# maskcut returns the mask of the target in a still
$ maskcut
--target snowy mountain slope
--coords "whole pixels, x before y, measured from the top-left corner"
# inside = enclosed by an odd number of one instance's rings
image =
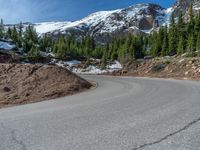
[[[158,5],[152,4],[136,4],[138,5],[131,6],[127,8],[110,11],[102,11],[94,13],[78,21],[72,22],[59,22],[39,23],[35,24],[36,31],[41,35],[46,33],[55,35],[66,34],[68,35],[73,34],[79,38],[85,35],[93,36],[98,41],[104,42],[104,41],[109,39],[109,37],[119,34],[124,34],[129,32],[135,34],[141,34],[148,33],[160,25],[165,25],[169,21],[169,17],[172,11],[172,9],[165,10],[165,9]]]
[[[62,28],[66,28],[64,27],[72,22],[45,22],[43,23],[37,23],[35,24],[35,28],[38,34],[39,32],[40,36],[42,34],[50,32],[57,30],[61,30]]]

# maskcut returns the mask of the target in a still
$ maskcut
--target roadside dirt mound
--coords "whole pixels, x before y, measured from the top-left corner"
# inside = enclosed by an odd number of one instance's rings
[[[0,64],[0,107],[8,105],[24,104],[26,103],[37,102],[43,100],[52,99],[64,96],[69,95],[89,89],[92,85],[88,82],[67,70],[56,66],[46,65],[41,65],[19,64]]]

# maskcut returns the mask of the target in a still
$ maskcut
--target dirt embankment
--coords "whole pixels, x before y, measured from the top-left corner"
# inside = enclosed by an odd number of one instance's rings
[[[173,57],[167,57],[163,58],[157,58],[149,60],[142,60],[132,63],[134,62],[130,62],[126,64],[125,64],[122,71],[113,73],[112,75],[122,75],[127,76],[146,77],[166,78],[182,79],[199,80],[200,80],[200,58],[191,58]]]
[[[67,70],[56,66],[42,65],[8,64],[0,64],[0,107],[20,104],[24,104],[28,103],[37,102],[43,100],[52,99],[64,96],[69,95],[89,89],[93,85],[87,81],[81,78]]]

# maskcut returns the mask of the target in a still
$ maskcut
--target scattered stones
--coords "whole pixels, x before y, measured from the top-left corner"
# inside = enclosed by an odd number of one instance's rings
[[[193,70],[197,70],[195,69],[198,67],[194,66],[192,68]]]
[[[3,90],[4,91],[6,92],[10,92],[12,90],[8,87],[4,87]]]
[[[181,63],[185,61],[185,59],[181,59],[180,61],[179,59],[179,63]]]
[[[187,71],[186,70],[185,75],[188,75],[189,73],[189,71]]]
[[[192,64],[196,61],[194,60],[190,60],[188,63],[191,65]]]

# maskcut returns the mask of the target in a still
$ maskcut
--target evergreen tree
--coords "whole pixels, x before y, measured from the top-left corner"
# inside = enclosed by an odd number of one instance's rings
[[[3,19],[1,19],[0,24],[0,38],[4,38],[4,26]]]
[[[195,46],[195,42],[194,37],[193,35],[189,35],[187,43],[187,51],[189,55],[190,56],[194,57]]]
[[[7,39],[11,39],[12,37],[12,30],[9,26],[6,34],[6,37]]]
[[[104,51],[104,53],[101,60],[101,68],[104,69],[106,68],[107,60],[107,51]]]
[[[11,31],[11,38],[16,45],[18,45],[18,43],[19,39],[17,30],[15,26],[14,26],[12,30]]]
[[[158,42],[158,33],[156,32],[154,32],[151,38],[152,38],[151,41],[151,45],[152,43],[151,48],[151,52],[152,56],[156,57],[157,56],[158,56],[159,49]]]
[[[193,5],[191,4],[189,8],[189,16],[190,22],[193,22],[194,16],[193,9]]]
[[[39,49],[42,51],[46,52],[50,52],[51,50],[51,48],[53,44],[52,38],[49,36],[45,34],[45,35],[40,38],[39,41]]]
[[[32,26],[29,25],[26,29],[26,31],[24,33],[23,44],[23,48],[25,52],[29,52],[32,48],[33,46],[38,44],[38,38],[37,34],[35,30]]]
[[[167,54],[168,50],[168,36],[167,25],[164,30],[164,36],[162,44],[162,49],[161,56],[165,56]]]
[[[197,52],[199,57],[200,57],[200,30],[197,37],[196,48]]]
[[[179,38],[178,46],[177,51],[178,54],[183,54],[184,53],[183,40],[183,36],[180,35]]]
[[[177,42],[177,35],[175,25],[174,14],[172,14],[171,19],[171,21],[169,29],[169,49],[168,54],[172,54],[176,53],[177,45],[176,40]]]
[[[28,53],[27,58],[31,61],[39,61],[40,57],[41,57],[40,54],[39,48],[35,45],[34,44],[31,48],[31,49]]]
[[[20,22],[19,27],[19,33],[20,39],[22,37],[23,31],[23,24],[24,23]]]

